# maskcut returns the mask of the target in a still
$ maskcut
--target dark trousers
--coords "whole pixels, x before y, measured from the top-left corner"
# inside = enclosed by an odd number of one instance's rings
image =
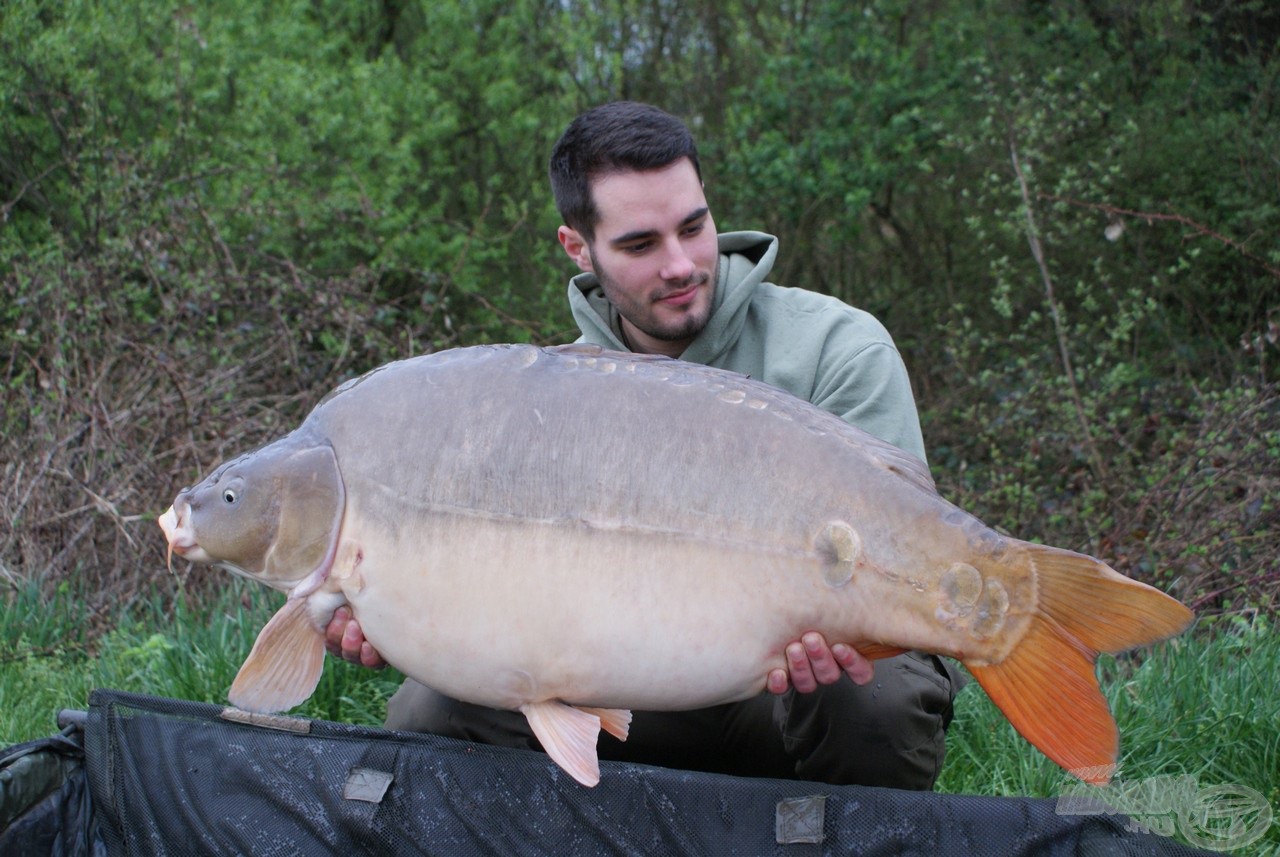
[[[952,718],[954,696],[964,682],[952,665],[933,655],[911,653],[877,661],[873,681],[862,687],[844,678],[813,693],[765,694],[740,702],[683,712],[635,712],[626,743],[601,732],[598,746],[599,758],[718,773],[924,790],[933,788],[945,757],[945,731]],[[386,728],[424,732],[498,746],[541,749],[521,713],[478,706],[452,699],[408,679],[388,703]]]

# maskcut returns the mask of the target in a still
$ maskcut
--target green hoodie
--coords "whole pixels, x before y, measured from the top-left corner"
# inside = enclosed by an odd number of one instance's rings
[[[796,288],[783,288],[765,281],[777,255],[778,239],[760,232],[735,232],[719,234],[720,263],[709,322],[679,358],[737,372],[786,390],[925,460],[925,452],[917,414],[905,366],[888,332],[873,316],[831,297]],[[606,299],[594,273],[582,273],[571,280],[568,291],[571,310],[583,334],[578,341],[626,351],[617,311]]]

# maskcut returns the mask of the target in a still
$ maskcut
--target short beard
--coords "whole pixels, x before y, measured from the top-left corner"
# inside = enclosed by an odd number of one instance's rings
[[[643,321],[643,313],[641,309],[628,304],[620,306],[609,293],[609,289],[604,284],[613,282],[607,271],[601,266],[589,248],[597,280],[610,303],[616,311],[639,331],[656,340],[667,342],[676,342],[693,339],[704,329],[709,322],[713,309],[716,285],[719,281],[719,258],[711,273],[705,279],[712,287],[711,300],[708,304],[705,316],[686,316],[677,328],[670,327],[660,328]],[[683,283],[681,287],[697,283],[701,285],[705,280],[696,276]],[[636,312],[623,311],[636,309]]]

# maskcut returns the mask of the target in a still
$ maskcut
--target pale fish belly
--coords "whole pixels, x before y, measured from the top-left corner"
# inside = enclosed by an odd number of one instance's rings
[[[782,666],[782,650],[791,628],[815,620],[822,594],[819,562],[816,557],[765,552],[698,540],[563,523],[543,523],[441,515],[394,538],[374,527],[343,528],[361,544],[363,588],[346,593],[368,639],[390,663],[428,686],[464,700],[505,708],[552,698],[579,704],[658,710],[692,708],[748,697],[762,690],[769,669]]]
[[[355,570],[334,569],[369,641],[397,668],[423,683],[456,698],[504,709],[553,698],[579,705],[658,710],[690,709],[746,698],[762,691],[769,670],[784,666],[783,647],[809,629],[822,631],[833,643],[873,639],[911,649],[930,642],[929,650],[945,652],[958,647],[938,621],[938,581],[887,571],[868,562],[832,562],[846,526],[816,527],[813,549],[792,551],[568,522],[535,522],[462,515],[431,515],[395,534],[387,528],[349,518],[340,555],[361,558]]]

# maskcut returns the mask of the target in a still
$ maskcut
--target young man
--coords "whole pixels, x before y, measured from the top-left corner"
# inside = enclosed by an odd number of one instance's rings
[[[584,341],[619,350],[660,354],[740,372],[787,390],[924,459],[923,442],[905,368],[887,332],[873,317],[827,296],[765,282],[777,252],[777,240],[758,232],[718,234],[703,191],[696,146],[684,123],[655,107],[618,101],[590,110],[572,122],[552,151],[551,184],[564,223],[557,235],[566,253],[583,272],[570,282],[569,301]],[[959,675],[940,658],[912,653],[881,661],[874,669],[848,645],[829,645],[812,632],[787,647],[788,669],[768,676],[768,692],[752,700],[691,712],[635,712],[626,744],[601,734],[599,757],[715,772],[920,789],[932,788],[941,766]],[[450,699],[408,680],[388,704],[387,726],[510,746],[537,746],[521,714],[484,708]],[[381,663],[343,607],[328,628],[329,651],[356,663]]]

